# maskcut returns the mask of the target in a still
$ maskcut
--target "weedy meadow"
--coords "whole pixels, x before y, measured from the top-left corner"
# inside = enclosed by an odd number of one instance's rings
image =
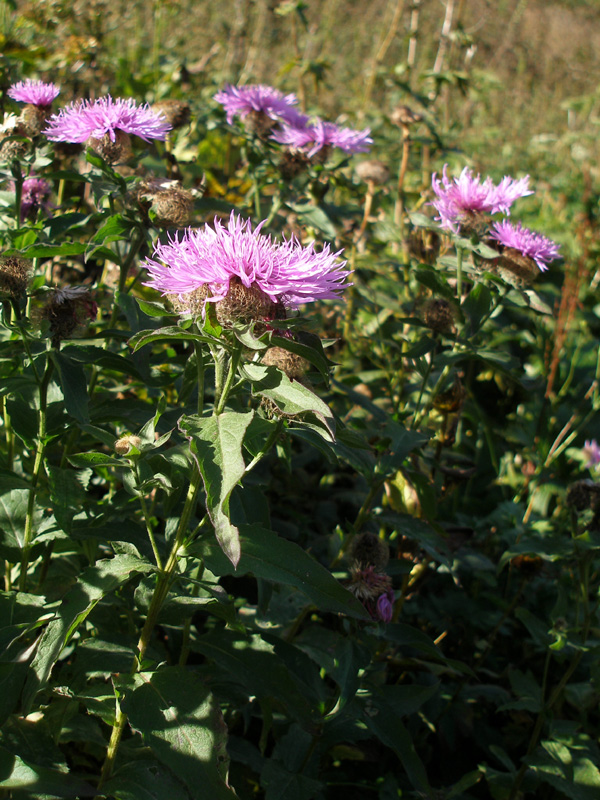
[[[432,94],[415,93],[368,118],[330,118],[308,99],[305,78],[295,92],[256,82],[220,82],[205,69],[195,91],[175,82],[158,98],[149,91],[89,91],[9,54],[3,59],[3,118],[0,136],[0,547],[3,621],[0,643],[0,797],[15,798],[349,800],[356,798],[596,798],[600,785],[600,754],[597,743],[600,498],[597,412],[600,407],[595,223],[597,199],[589,185],[572,207],[525,171],[496,162],[483,169],[477,153],[446,146],[434,106],[453,83],[437,69]],[[301,26],[305,4],[286,4],[280,11]]]

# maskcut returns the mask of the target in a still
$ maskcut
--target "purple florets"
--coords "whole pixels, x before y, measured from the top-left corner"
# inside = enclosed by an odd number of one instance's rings
[[[55,84],[28,79],[17,83],[11,86],[7,93],[10,98],[18,102],[21,102],[40,107],[49,107],[61,91]]]
[[[134,99],[117,99],[107,96],[94,101],[80,101],[65,107],[59,113],[52,116],[48,122],[48,126],[43,132],[50,140],[73,143],[82,143],[91,138],[101,139],[106,135],[115,143],[117,131],[137,136],[145,140],[154,139],[164,140],[172,126],[167,122],[164,116],[153,111],[148,104],[137,105]]]
[[[505,247],[512,248],[533,260],[542,272],[548,268],[548,263],[559,257],[559,246],[547,237],[522,227],[520,223],[514,225],[506,219],[493,224],[490,236]]]
[[[376,604],[376,614],[379,620],[388,623],[392,621],[393,615],[394,593],[391,589],[379,597]]]
[[[528,187],[529,175],[518,180],[505,176],[497,187],[489,176],[482,183],[480,175],[473,176],[469,168],[465,167],[458,178],[449,178],[447,174],[447,165],[444,165],[441,181],[434,172],[432,179],[432,188],[437,197],[432,203],[440,215],[436,217],[440,222],[442,227],[458,234],[461,221],[470,214],[477,213],[493,214],[500,212],[509,214],[511,205],[516,199],[533,193]]]
[[[354,153],[359,152],[368,152],[373,141],[370,136],[370,128],[359,131],[346,127],[342,127],[330,122],[325,122],[318,118],[303,125],[283,125],[281,130],[273,133],[271,138],[279,143],[305,152],[307,157],[311,158],[323,148],[337,147],[346,152]]]
[[[257,287],[274,302],[280,301],[291,307],[321,299],[331,299],[340,295],[349,272],[343,268],[346,262],[338,260],[339,253],[332,253],[326,244],[320,252],[316,252],[312,244],[304,247],[294,237],[275,243],[271,237],[260,233],[262,222],[253,231],[250,222],[232,213],[227,228],[216,218],[213,227],[206,226],[202,229],[186,229],[179,239],[179,233],[175,233],[166,244],[158,243],[153,254],[157,260],[147,259],[143,265],[152,277],[146,284],[166,295],[178,295],[180,299],[202,287],[208,287],[211,301],[219,301],[226,297],[231,279],[237,278],[245,288]]]
[[[21,221],[26,219],[35,217],[39,209],[47,210],[49,206],[47,199],[51,191],[51,186],[46,180],[34,176],[30,176],[24,180],[22,187],[21,204]]]
[[[600,447],[596,440],[585,440],[583,451],[588,459],[586,466],[588,468],[597,467],[600,463]]]
[[[238,86],[226,85],[224,89],[218,92],[213,98],[223,106],[226,112],[227,123],[231,124],[235,116],[243,118],[252,112],[261,112],[274,121],[282,121],[292,124],[301,124],[308,119],[293,107],[298,101],[294,94],[284,95],[279,91],[267,85],[252,85]]]

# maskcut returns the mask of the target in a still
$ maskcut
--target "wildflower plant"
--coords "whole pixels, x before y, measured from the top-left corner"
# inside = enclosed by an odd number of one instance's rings
[[[33,798],[55,797],[307,800],[342,796],[512,798],[529,791],[577,797],[600,787],[597,748],[584,730],[594,717],[600,500],[596,476],[600,369],[595,339],[575,319],[596,330],[595,303],[573,272],[558,259],[571,248],[519,223],[521,210],[545,201],[529,177],[493,179],[470,171],[421,177],[430,156],[443,164],[440,141],[425,130],[433,117],[400,106],[361,130],[306,116],[296,97],[263,85],[226,86],[216,94],[207,78],[203,101],[151,73],[133,83],[175,98],[148,105],[137,98],[82,100],[68,83],[60,91],[70,102],[45,122],[45,136],[26,132],[18,118],[8,120],[0,156],[0,546],[4,627],[1,635],[0,790]],[[35,82],[25,82],[9,96],[18,102],[55,100]],[[353,171],[350,159],[373,148],[375,157]],[[395,195],[388,184],[395,157],[402,160]],[[302,13],[303,4],[282,4],[281,15]]]

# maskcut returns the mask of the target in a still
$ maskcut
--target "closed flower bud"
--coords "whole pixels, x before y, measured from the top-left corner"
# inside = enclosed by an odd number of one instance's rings
[[[388,167],[382,161],[376,160],[369,160],[358,163],[355,168],[355,172],[359,179],[375,186],[383,185],[389,180],[390,174]]]
[[[408,105],[398,105],[393,111],[390,116],[392,123],[401,127],[407,127],[418,122],[422,119],[421,115],[413,111]]]
[[[47,121],[51,114],[51,106],[38,106],[31,104],[27,104],[22,110],[18,120],[20,129],[22,130],[23,134],[31,138],[39,135],[45,126]]]
[[[281,347],[271,347],[266,351],[261,360],[262,364],[274,366],[284,372],[290,379],[301,380],[310,366],[309,362],[304,358]]]
[[[152,224],[158,228],[175,227],[184,227],[189,224],[192,216],[194,199],[191,193],[181,187],[177,181],[157,179],[142,181],[137,192],[137,201],[145,212],[152,209],[153,213]]]
[[[114,449],[118,455],[128,455],[133,447],[139,450],[142,444],[142,441],[140,437],[135,435],[127,435],[120,438],[115,442]]]
[[[503,250],[501,258],[494,262],[495,270],[508,284],[517,288],[525,287],[533,282],[539,274],[540,270],[534,260],[528,256],[523,254],[514,248],[507,247]]]
[[[108,164],[117,164],[128,160],[131,156],[133,151],[129,134],[118,129],[114,131],[114,142],[109,133],[104,134],[101,138],[90,137],[87,141],[87,145],[105,160]]]
[[[451,388],[443,392],[438,393],[433,399],[433,405],[435,409],[444,413],[455,413],[460,410],[464,402],[466,396],[466,392],[460,380],[456,378]]]
[[[432,298],[426,302],[423,308],[423,321],[430,329],[436,333],[450,333],[454,331],[454,310],[451,304],[447,300],[440,298]]]
[[[373,620],[379,620],[387,622],[391,621],[393,608],[394,597],[391,578],[385,574],[376,572],[372,566],[362,569],[354,565],[350,570],[350,581],[347,587],[351,593],[355,595],[369,613]]]

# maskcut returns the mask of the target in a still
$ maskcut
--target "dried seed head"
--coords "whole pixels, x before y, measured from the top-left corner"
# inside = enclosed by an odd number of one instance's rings
[[[359,179],[377,186],[385,184],[389,179],[390,173],[388,168],[382,161],[376,160],[369,160],[358,163],[355,168],[355,172]]]
[[[275,366],[285,373],[291,379],[301,380],[310,367],[310,363],[304,358],[281,347],[270,347],[262,357],[261,362],[266,365]]]
[[[265,112],[253,109],[245,115],[243,119],[245,126],[255,134],[260,139],[266,140],[277,123],[277,121],[268,116]]]
[[[48,321],[50,325],[50,334],[55,347],[63,340],[70,337],[77,329],[88,321],[96,318],[98,308],[96,303],[92,298],[87,287],[69,287],[58,289],[48,294],[45,304],[40,314],[41,319]]]
[[[120,455],[125,455],[129,454],[133,446],[134,447],[139,450],[142,444],[142,441],[140,437],[135,435],[125,435],[117,440],[114,445],[115,452]]]
[[[348,586],[349,590],[361,601],[373,601],[393,587],[391,579],[387,574],[381,573],[377,573],[372,566],[364,568],[354,566],[350,568],[350,582]]]
[[[447,300],[440,298],[431,298],[425,304],[423,308],[423,321],[430,329],[436,333],[449,333],[454,331],[454,310],[451,304]]]
[[[384,570],[389,560],[389,549],[388,544],[374,534],[368,532],[359,535],[354,541],[352,546],[350,555],[353,561],[359,569],[366,569],[370,567],[378,571]]]
[[[6,298],[18,299],[26,293],[28,283],[32,269],[31,263],[21,258],[14,256],[0,258],[0,294]]]
[[[99,139],[92,137],[87,141],[88,146],[94,150],[99,155],[109,164],[117,164],[128,160],[133,153],[130,135],[119,129],[114,130],[115,139],[113,142],[108,133],[105,134]]]
[[[136,195],[137,202],[146,213],[151,207],[154,213],[152,224],[158,227],[184,227],[189,224],[192,215],[194,198],[191,193],[181,187],[178,181],[159,179],[151,179],[140,182]]]
[[[174,129],[181,128],[189,122],[191,115],[191,110],[188,102],[172,99],[164,99],[157,102],[152,105],[152,110],[159,114],[162,114]]]

